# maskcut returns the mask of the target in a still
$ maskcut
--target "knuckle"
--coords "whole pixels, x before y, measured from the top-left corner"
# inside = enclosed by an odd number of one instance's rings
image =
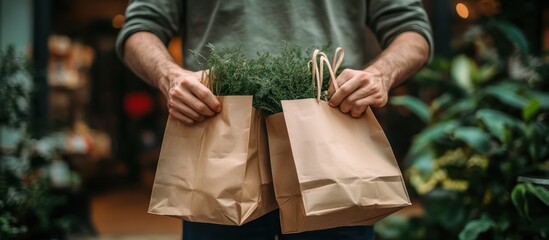
[[[379,98],[375,99],[375,100],[372,105],[376,107],[383,107],[387,104],[387,100],[383,98]]]
[[[362,99],[358,101],[357,101],[355,106],[355,110],[361,113],[363,113],[370,105],[368,100],[366,99]]]
[[[180,81],[180,85],[186,88],[190,87],[192,85],[192,81],[191,81],[187,79],[183,79]]]
[[[173,99],[170,99],[168,103],[170,107],[176,107],[178,103],[176,100],[177,99],[171,98]]]
[[[340,87],[339,90],[340,91],[343,93],[347,94],[350,93],[351,89],[350,86],[346,85],[344,85]]]
[[[382,88],[380,84],[374,84],[373,83],[372,88],[375,92],[381,92]]]
[[[349,104],[353,104],[353,105],[360,100],[361,96],[360,96],[357,94],[351,94],[345,99]]]
[[[349,109],[349,111],[354,108],[355,108],[356,104],[356,101],[352,101],[351,99],[347,98],[344,101],[343,99],[342,106],[344,106],[344,107]]]
[[[356,104],[356,108],[358,109],[362,109],[368,107],[368,104],[364,101],[360,101],[362,102],[357,102]]]
[[[347,68],[343,70],[340,75],[347,76],[349,76],[353,74],[353,70],[348,68]]]
[[[357,74],[357,75],[361,81],[367,81],[370,77],[370,75],[366,72],[362,71],[359,71]]]
[[[176,88],[171,88],[170,87],[169,92],[170,97],[176,96],[180,94],[179,90]]]
[[[381,102],[380,103],[379,107],[383,107],[386,106],[387,102],[386,100]]]
[[[196,110],[199,112],[206,112],[208,110],[206,106],[202,104],[200,104],[196,106]]]
[[[340,111],[344,113],[346,113],[350,112],[351,108],[347,105],[342,104],[341,106],[340,104]]]

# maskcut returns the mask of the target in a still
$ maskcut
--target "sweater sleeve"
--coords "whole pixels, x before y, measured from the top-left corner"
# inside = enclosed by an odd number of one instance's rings
[[[131,0],[127,8],[125,15],[125,22],[117,37],[116,44],[116,51],[119,57],[123,59],[124,44],[128,37],[134,33],[141,31],[151,32],[157,36],[166,44],[170,41],[171,37],[175,35],[179,30],[179,26],[182,14],[182,1],[176,0]]]
[[[382,47],[385,48],[401,33],[408,31],[416,32],[422,35],[427,41],[430,47],[429,62],[430,62],[433,56],[434,44],[431,26],[426,12],[422,5],[421,0],[400,0],[396,1],[392,0],[367,0],[367,20],[366,24],[372,29]]]

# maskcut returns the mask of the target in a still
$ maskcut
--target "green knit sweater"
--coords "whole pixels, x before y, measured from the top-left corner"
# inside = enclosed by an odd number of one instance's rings
[[[166,45],[175,34],[181,34],[183,42],[184,62],[186,69],[198,70],[198,65],[189,52],[190,49],[207,54],[206,44],[211,43],[219,49],[227,47],[243,46],[247,55],[254,57],[256,53],[268,51],[276,55],[283,45],[283,40],[304,48],[315,46],[319,47],[328,45],[332,48],[342,47],[347,51],[344,66],[352,68],[362,68],[366,63],[365,51],[375,43],[366,42],[366,27],[370,28],[377,38],[381,47],[385,47],[400,33],[407,31],[417,32],[424,36],[433,50],[433,42],[429,20],[421,4],[421,0],[186,0],[132,0],[126,10],[126,21],[119,34],[117,42],[117,53],[122,55],[124,41],[132,34],[139,31],[154,32]]]

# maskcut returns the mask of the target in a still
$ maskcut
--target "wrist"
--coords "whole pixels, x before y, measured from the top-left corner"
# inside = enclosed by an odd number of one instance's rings
[[[165,64],[168,65],[164,68],[157,68],[162,69],[160,72],[159,80],[156,87],[166,96],[168,96],[170,89],[175,85],[179,84],[181,80],[185,78],[185,75],[190,74],[191,72],[182,68],[182,67],[174,63],[169,63]]]
[[[175,81],[177,77],[173,77],[177,74],[177,68],[174,66],[169,66],[164,69],[160,68],[156,68],[160,70],[158,79],[160,80],[156,82],[156,87],[167,97],[169,93],[169,91],[172,85]]]

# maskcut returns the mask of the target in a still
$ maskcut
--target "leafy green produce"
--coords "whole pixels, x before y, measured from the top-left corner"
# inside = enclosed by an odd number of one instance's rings
[[[285,43],[277,55],[267,52],[259,52],[256,58],[249,58],[242,51],[242,47],[218,50],[212,44],[207,45],[209,51],[206,57],[195,51],[192,52],[198,60],[203,69],[208,69],[205,79],[206,84],[210,87],[213,93],[219,96],[236,95],[254,95],[253,106],[262,111],[268,116],[282,111],[281,100],[316,98],[316,86],[312,79],[312,73],[309,64],[313,51],[309,48],[304,55],[301,48]],[[323,85],[323,91],[328,88],[329,73],[325,69]]]

